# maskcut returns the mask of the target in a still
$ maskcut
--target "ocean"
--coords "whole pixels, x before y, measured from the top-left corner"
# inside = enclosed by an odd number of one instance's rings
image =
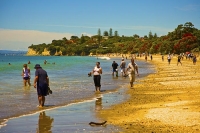
[[[118,77],[112,76],[111,65],[114,60],[120,65],[121,59],[119,58],[104,58],[100,57],[98,58],[90,56],[34,56],[12,55],[8,55],[0,55],[0,122],[2,122],[9,118],[16,117],[28,114],[32,114],[41,111],[37,108],[38,102],[36,89],[32,86],[28,86],[24,87],[22,77],[21,75],[23,67],[23,64],[27,64],[30,60],[31,64],[28,65],[31,71],[31,84],[33,85],[34,78],[35,74],[35,70],[34,68],[35,64],[40,64],[43,69],[47,71],[50,81],[50,87],[54,94],[47,95],[45,104],[47,108],[52,108],[59,107],[71,104],[76,104],[96,98],[95,89],[92,77],[88,77],[88,73],[93,69],[97,61],[101,63],[100,67],[101,66],[103,70],[103,73],[101,77],[102,93],[103,94],[116,91],[123,86],[128,85],[129,81],[128,77],[126,78],[120,76]],[[140,78],[142,78],[149,74],[154,72],[153,66],[148,63],[136,60],[139,67]],[[129,60],[125,60],[127,64],[131,61]],[[47,60],[47,64],[44,64],[44,60]]]

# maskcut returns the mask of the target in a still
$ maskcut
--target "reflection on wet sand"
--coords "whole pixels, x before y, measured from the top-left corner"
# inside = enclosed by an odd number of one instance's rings
[[[49,116],[46,116],[45,112],[41,112],[39,115],[38,124],[37,133],[41,133],[46,132],[51,133],[52,131],[51,130],[52,124],[54,120],[54,119]]]
[[[100,97],[96,99],[98,100],[95,101],[95,110],[98,111],[102,109],[102,98]]]

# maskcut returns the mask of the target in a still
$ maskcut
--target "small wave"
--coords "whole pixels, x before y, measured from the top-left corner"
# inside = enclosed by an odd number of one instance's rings
[[[99,59],[110,60],[110,58],[108,57],[98,57]]]

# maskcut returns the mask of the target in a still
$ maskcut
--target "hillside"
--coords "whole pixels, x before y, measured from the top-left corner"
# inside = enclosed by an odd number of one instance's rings
[[[144,53],[148,53],[152,54],[157,53],[161,54],[174,53],[178,54],[188,52],[198,52],[200,48],[200,30],[194,27],[194,25],[190,22],[186,22],[183,26],[183,24],[178,25],[174,30],[175,31],[170,32],[166,35],[158,37],[156,33],[149,32],[148,36],[140,37],[139,35],[135,34],[129,37],[125,36],[119,36],[116,30],[114,36],[109,35],[106,30],[102,36],[99,28],[98,35],[92,36],[91,37],[82,35],[80,38],[76,36],[71,36],[71,39],[69,40],[65,38],[58,40],[52,40],[52,43],[48,44],[43,43],[29,46],[29,50],[26,55],[55,55],[60,56],[65,55],[69,56],[78,55],[82,56],[91,54],[95,55],[96,54],[119,53],[123,54]]]

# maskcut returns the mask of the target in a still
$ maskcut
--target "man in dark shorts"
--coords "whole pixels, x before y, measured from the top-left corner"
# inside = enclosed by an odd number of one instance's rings
[[[178,66],[179,62],[182,66],[181,60],[182,56],[180,55],[178,55],[177,66]]]
[[[114,77],[114,72],[116,72],[116,77],[118,77],[118,71],[117,67],[118,69],[118,64],[114,61],[113,60],[112,66],[113,70],[112,74]]]
[[[36,69],[35,74],[34,84],[34,88],[38,87],[37,88],[37,91],[39,104],[38,107],[43,107],[45,102],[45,96],[49,95],[48,94],[49,80],[49,79],[46,71],[42,69],[42,67],[38,64],[36,64],[34,68]]]
[[[93,75],[94,75],[93,78],[95,86],[96,92],[100,92],[101,90],[101,80],[102,68],[100,66],[100,62],[96,62],[96,65],[92,71]]]

